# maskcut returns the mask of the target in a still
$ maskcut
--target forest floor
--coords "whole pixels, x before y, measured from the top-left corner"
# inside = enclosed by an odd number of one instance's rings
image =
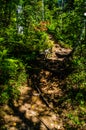
[[[28,82],[24,85],[20,87],[20,91],[21,93],[19,99],[16,101],[14,101],[13,105],[9,106],[7,105],[3,107],[3,113],[5,124],[4,128],[2,129],[11,130],[86,130],[86,126],[80,127],[79,126],[75,124],[69,119],[69,115],[74,112],[75,107],[73,103],[72,105],[72,100],[69,96],[70,91],[67,90],[65,82],[66,78],[69,74],[71,70],[68,70],[69,66],[65,65],[65,60],[67,60],[69,55],[71,51],[71,49],[66,48],[62,47],[57,43],[55,43],[53,48],[51,54],[49,55],[43,59],[41,58],[37,58],[36,62],[32,61],[31,65],[32,69],[27,73],[29,73]]]

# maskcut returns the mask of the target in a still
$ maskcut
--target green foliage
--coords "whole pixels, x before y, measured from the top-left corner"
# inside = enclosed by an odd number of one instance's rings
[[[83,14],[85,10],[84,8],[84,4],[83,0],[79,1],[80,0],[75,0],[74,4],[74,8],[73,9],[71,4],[68,8],[68,6],[63,10],[59,9],[57,5],[57,0],[52,1],[48,0],[44,1],[44,20],[43,17],[43,10],[42,1],[40,0],[34,0],[30,1],[26,0],[20,0],[20,2],[15,0],[7,2],[6,0],[5,1],[1,0],[0,3],[0,28],[1,26],[0,33],[0,103],[6,103],[13,99],[17,98],[19,94],[19,87],[21,84],[26,82],[27,75],[26,74],[26,70],[24,69],[31,69],[31,65],[30,67],[29,62],[36,58],[36,52],[40,52],[43,51],[48,48],[52,48],[53,44],[53,43],[49,38],[48,34],[46,33],[51,33],[54,37],[61,45],[66,47],[70,47],[74,49],[73,58],[71,62],[71,69],[74,71],[68,75],[66,79],[67,87],[68,90],[71,90],[68,96],[69,96],[69,101],[71,101],[73,105],[77,106],[78,112],[73,114],[69,113],[68,117],[71,121],[72,120],[74,124],[79,125],[84,123],[84,121],[81,121],[79,117],[79,108],[81,112],[82,113],[80,113],[82,117],[85,113],[85,103],[86,99],[84,95],[85,95],[86,89],[86,72],[86,67],[85,58],[86,54],[85,35],[85,31],[83,31],[84,25],[84,19]],[[20,14],[16,12],[18,5],[22,5],[22,10]],[[23,32],[19,34],[19,26],[23,26]],[[47,21],[50,23],[47,25],[41,26],[40,22],[41,23],[45,22]],[[69,3],[70,5],[70,0]]]
[[[69,12],[65,13],[64,11],[64,13],[60,13],[58,17],[57,25],[55,29],[55,33],[56,39],[60,40],[64,42],[65,40],[65,43],[71,45],[71,46],[75,45],[80,36],[81,32],[81,28],[80,25],[81,27],[80,23],[81,25],[80,21],[81,22],[80,18],[77,14],[77,12],[73,11],[72,10],[69,14]]]
[[[21,85],[20,84],[25,82],[26,78],[26,76],[24,66],[21,61],[13,58],[8,58],[7,54],[7,50],[4,50],[0,52],[0,85],[1,83],[0,90],[1,95],[0,98],[0,103],[6,103],[10,98],[14,99],[17,98],[17,97],[19,93],[19,91],[17,87]]]
[[[48,28],[48,32],[52,34],[55,34],[55,29],[57,25],[57,21],[53,21],[47,26]]]
[[[45,32],[41,32],[37,34],[37,38],[38,40],[37,40],[36,46],[35,47],[36,50],[38,50],[38,51],[42,51],[48,48],[52,48],[53,45],[53,42],[52,42],[49,40],[49,36]],[[38,39],[39,38],[39,39]]]
[[[82,123],[79,119],[77,115],[74,115],[70,113],[69,115],[68,113],[68,118],[74,123],[72,124],[81,125]]]
[[[73,125],[77,125],[79,128],[79,126],[83,126],[85,123],[84,116],[86,113],[85,109],[81,107],[78,109],[78,108],[72,112],[69,112],[69,114],[67,116],[73,124]]]
[[[11,78],[16,79],[17,72],[19,69],[20,68],[19,61],[11,58],[6,58],[7,56],[7,50],[3,50],[3,52],[1,52],[0,57],[1,55],[0,60],[0,68],[2,77],[1,75],[0,80],[0,81],[5,83],[7,80],[5,79],[9,78],[7,79]],[[4,78],[4,82],[3,80]]]
[[[79,59],[77,56],[73,61],[73,65],[74,71],[68,78],[68,79],[71,83],[71,86],[74,86],[78,88],[84,88],[84,90],[86,85],[85,81],[86,77],[85,68],[85,64],[84,63],[85,59],[82,57]]]
[[[5,104],[9,102],[10,99],[11,101],[18,98],[19,94],[20,94],[19,90],[16,86],[12,86],[6,85],[8,86],[4,85],[0,88],[1,97],[0,95],[0,104]]]
[[[73,113],[69,113],[68,116],[70,120],[71,120],[73,124],[78,126],[78,127],[82,125],[84,126],[85,122],[86,106],[86,96],[85,98],[86,92],[86,68],[85,57],[85,53],[84,53],[86,49],[86,48],[82,43],[81,48],[79,46],[77,47],[75,52],[74,53],[72,63],[72,67],[73,71],[66,79],[67,85],[67,89],[71,90],[70,91],[69,96],[69,100],[71,97],[71,102],[74,108],[74,109]]]

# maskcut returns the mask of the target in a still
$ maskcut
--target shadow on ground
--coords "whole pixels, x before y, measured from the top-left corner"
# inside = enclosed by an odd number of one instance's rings
[[[34,61],[32,61],[28,64],[32,67],[29,69],[27,69],[28,77],[28,81],[27,79],[28,85],[28,86],[22,89],[21,94],[18,101],[17,100],[15,104],[11,99],[9,102],[9,107],[11,108],[12,112],[10,115],[10,117],[9,121],[7,121],[8,124],[7,129],[11,130],[11,126],[12,124],[11,119],[12,119],[14,124],[13,125],[12,130],[59,130],[57,129],[64,130],[83,130],[83,128],[78,127],[78,124],[76,124],[72,123],[70,117],[69,119],[68,114],[74,110],[79,104],[78,100],[76,104],[76,101],[75,103],[77,94],[81,91],[84,96],[85,92],[82,88],[82,90],[76,89],[76,90],[72,88],[72,89],[67,88],[66,82],[65,81],[68,75],[69,75],[74,71],[71,66],[71,61],[67,59],[61,61],[57,59],[58,60],[53,60],[45,58],[43,59],[37,59]],[[86,118],[82,115],[81,114],[81,118],[85,119]],[[19,119],[15,119],[16,116]],[[10,113],[10,109],[9,111],[8,115]],[[9,119],[7,118],[6,118],[7,120]],[[14,117],[14,121],[13,119]],[[11,125],[10,123],[11,121]],[[15,123],[16,121],[16,125]]]
[[[10,105],[10,108],[14,111],[12,112],[16,115],[15,116],[19,117],[20,121],[21,119],[20,125],[19,122],[16,126],[16,129],[21,130],[40,130],[40,122],[35,123],[33,122],[29,119],[25,117],[25,112],[21,112],[19,109],[19,107],[15,107],[14,103],[10,102],[9,107]]]

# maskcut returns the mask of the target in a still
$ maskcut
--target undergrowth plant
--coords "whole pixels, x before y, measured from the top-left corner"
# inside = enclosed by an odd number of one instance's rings
[[[7,54],[8,56],[7,50],[2,50],[4,51],[0,51],[0,94],[1,92],[0,99],[0,103],[4,103],[8,102],[10,98],[14,99],[18,97],[19,93],[19,89],[18,86],[19,86],[26,81],[26,75],[25,68],[23,64],[20,60],[12,58],[8,58]]]

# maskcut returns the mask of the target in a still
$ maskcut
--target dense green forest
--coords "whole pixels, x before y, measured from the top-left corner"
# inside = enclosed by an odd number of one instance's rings
[[[44,66],[48,61],[46,57],[46,51],[50,53],[54,45],[54,42],[57,42],[61,47],[72,50],[66,57],[63,62],[60,63],[60,69],[55,70],[55,76],[59,71],[60,78],[58,78],[61,83],[61,87],[67,94],[66,98],[61,97],[58,102],[61,103],[64,101],[70,103],[73,108],[73,111],[69,111],[67,115],[68,120],[72,121],[73,128],[70,127],[70,124],[65,125],[64,129],[60,130],[85,130],[86,122],[85,123],[86,117],[86,61],[86,1],[84,0],[27,0],[0,0],[0,114],[1,118],[0,121],[2,126],[1,130],[9,130],[5,126],[5,122],[3,118],[3,111],[2,106],[6,105],[13,105],[14,101],[19,99],[21,86],[25,87],[30,77],[31,77],[35,85],[35,82],[33,78],[33,74],[39,73],[39,69],[34,69],[34,65],[39,64],[40,67],[38,59],[43,60],[44,64],[41,65],[42,70]],[[47,67],[52,70],[52,65],[51,68]],[[46,98],[43,95],[42,98]],[[41,130],[40,128],[36,130]],[[49,54],[48,57],[52,54]],[[50,40],[50,36],[52,37]],[[27,128],[24,130],[28,130]],[[14,129],[17,130],[17,128]],[[53,110],[54,112],[54,107]],[[60,128],[55,128],[58,129]]]

